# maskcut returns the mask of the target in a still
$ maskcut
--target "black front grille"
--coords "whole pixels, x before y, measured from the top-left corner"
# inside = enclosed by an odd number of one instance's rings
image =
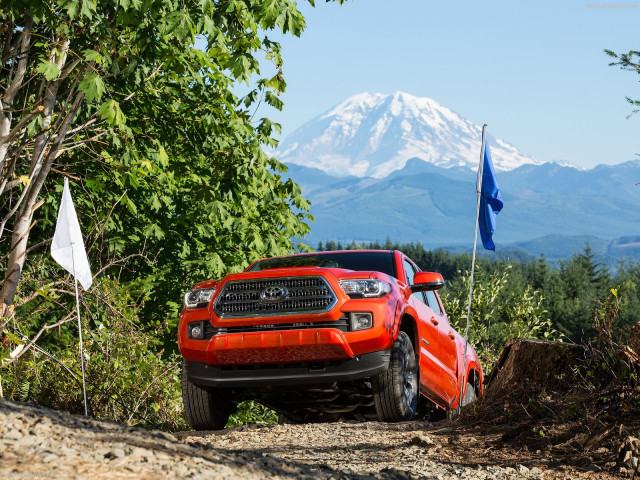
[[[219,318],[285,315],[326,312],[336,304],[336,295],[323,277],[313,277],[277,278],[269,278],[244,281],[230,281],[223,287],[214,304],[214,311]],[[260,296],[269,287],[280,287],[286,290],[286,295],[280,302],[266,301]]]
[[[237,333],[250,333],[257,332],[280,331],[333,328],[345,332],[349,332],[349,325],[348,318],[342,317],[336,321],[299,323],[275,324],[243,326],[223,327],[216,328],[212,326],[208,329],[205,326],[205,335],[209,334],[209,338],[214,335]]]

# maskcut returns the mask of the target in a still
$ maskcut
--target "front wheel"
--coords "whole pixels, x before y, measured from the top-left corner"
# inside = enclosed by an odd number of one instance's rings
[[[388,370],[372,377],[372,386],[376,411],[381,421],[394,422],[409,420],[415,416],[418,403],[418,365],[413,346],[408,335],[401,331],[392,349],[390,364]]]
[[[182,393],[184,408],[188,423],[195,430],[218,430],[223,429],[226,425],[233,408],[233,402],[229,391],[224,389],[206,388],[195,384],[189,381],[185,366],[183,362],[182,373]]]

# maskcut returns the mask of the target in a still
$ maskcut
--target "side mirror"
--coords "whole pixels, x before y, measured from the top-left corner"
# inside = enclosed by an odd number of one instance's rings
[[[434,272],[417,272],[414,277],[414,284],[410,286],[412,292],[429,291],[437,290],[444,286],[445,282],[441,274]]]

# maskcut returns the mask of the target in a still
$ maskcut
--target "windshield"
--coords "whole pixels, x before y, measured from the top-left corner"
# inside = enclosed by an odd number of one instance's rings
[[[397,277],[395,270],[392,252],[362,252],[355,251],[351,252],[329,253],[320,253],[300,255],[262,260],[253,265],[248,271],[258,271],[279,268],[302,267],[314,267],[339,268],[357,271],[375,271],[387,274],[394,277]]]

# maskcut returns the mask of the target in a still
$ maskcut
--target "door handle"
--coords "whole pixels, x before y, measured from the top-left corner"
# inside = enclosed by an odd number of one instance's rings
[[[435,319],[435,317],[432,317],[430,320],[431,323],[436,326],[439,324],[438,320]]]

